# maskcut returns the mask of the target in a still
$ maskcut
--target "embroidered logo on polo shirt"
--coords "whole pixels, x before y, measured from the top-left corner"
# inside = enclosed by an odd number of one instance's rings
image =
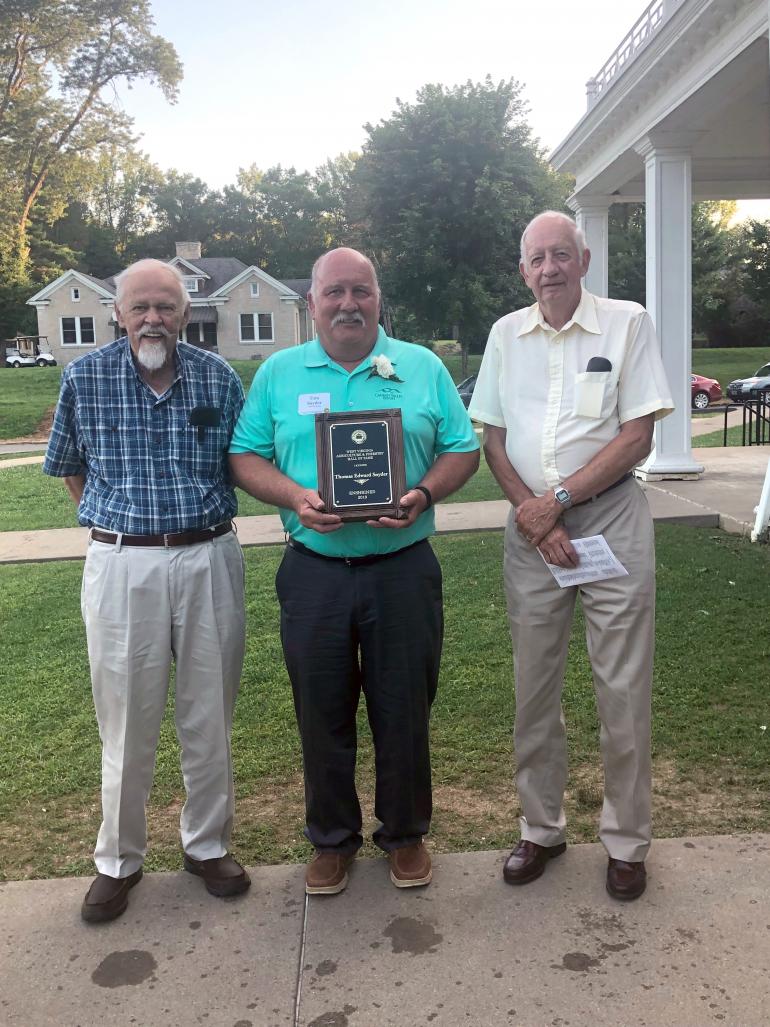
[[[376,399],[388,400],[393,401],[401,398],[402,394],[401,391],[396,388],[390,387],[385,387],[374,394]]]

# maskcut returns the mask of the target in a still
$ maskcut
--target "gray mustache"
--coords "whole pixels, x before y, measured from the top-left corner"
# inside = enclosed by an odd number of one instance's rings
[[[339,314],[334,317],[331,322],[331,326],[334,327],[339,324],[344,323],[358,323],[365,326],[365,318],[358,312],[351,314]]]
[[[154,329],[143,325],[138,334],[139,338],[152,334],[161,334],[165,338],[169,338],[174,337],[160,327]]]

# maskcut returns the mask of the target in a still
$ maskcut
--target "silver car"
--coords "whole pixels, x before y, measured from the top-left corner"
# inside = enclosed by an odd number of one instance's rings
[[[727,397],[734,402],[745,402],[758,400],[760,391],[770,390],[770,362],[760,367],[754,376],[730,382],[727,387]]]

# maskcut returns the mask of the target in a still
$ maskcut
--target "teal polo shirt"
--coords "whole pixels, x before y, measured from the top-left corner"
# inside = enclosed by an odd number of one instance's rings
[[[473,427],[452,380],[442,362],[427,348],[389,338],[380,326],[373,352],[351,373],[330,359],[317,338],[300,346],[275,352],[262,366],[255,377],[231,440],[230,453],[254,453],[271,461],[289,478],[307,488],[318,489],[314,413],[328,409],[334,412],[401,407],[403,428],[407,490],[420,482],[439,455],[449,452],[470,452],[480,448]],[[428,537],[436,528],[433,506],[420,515],[414,524],[404,529],[373,528],[363,523],[346,524],[334,533],[322,534],[302,526],[294,510],[279,509],[285,530],[299,542],[324,555],[347,557],[393,552]],[[370,376],[372,356],[387,355],[400,382]]]

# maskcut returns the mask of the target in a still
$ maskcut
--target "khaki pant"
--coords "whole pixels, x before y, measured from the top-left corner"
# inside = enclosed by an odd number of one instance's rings
[[[629,575],[562,589],[557,585],[537,550],[518,533],[511,513],[505,535],[504,575],[514,652],[516,704],[514,743],[517,761],[517,787],[523,812],[521,837],[549,847],[564,842],[566,821],[562,801],[567,778],[566,728],[560,701],[576,594],[580,591],[601,728],[600,741],[606,781],[599,836],[610,857],[631,861],[644,860],[651,841],[651,769],[650,746],[651,690],[654,648],[655,564],[653,526],[646,499],[635,481],[630,480],[596,499],[566,512],[564,520],[571,539],[602,533]]]
[[[242,668],[245,635],[243,559],[237,538],[232,532],[206,543],[176,548],[139,548],[90,541],[84,570],[81,605],[86,628],[95,707],[102,745],[102,822],[94,855],[97,870],[114,877],[126,877],[141,867],[146,851],[145,805],[152,783],[157,743],[167,697],[172,658],[176,667],[175,718],[187,799],[181,814],[181,840],[185,852],[199,860],[223,856],[228,847],[234,806],[230,742],[233,712]]]

